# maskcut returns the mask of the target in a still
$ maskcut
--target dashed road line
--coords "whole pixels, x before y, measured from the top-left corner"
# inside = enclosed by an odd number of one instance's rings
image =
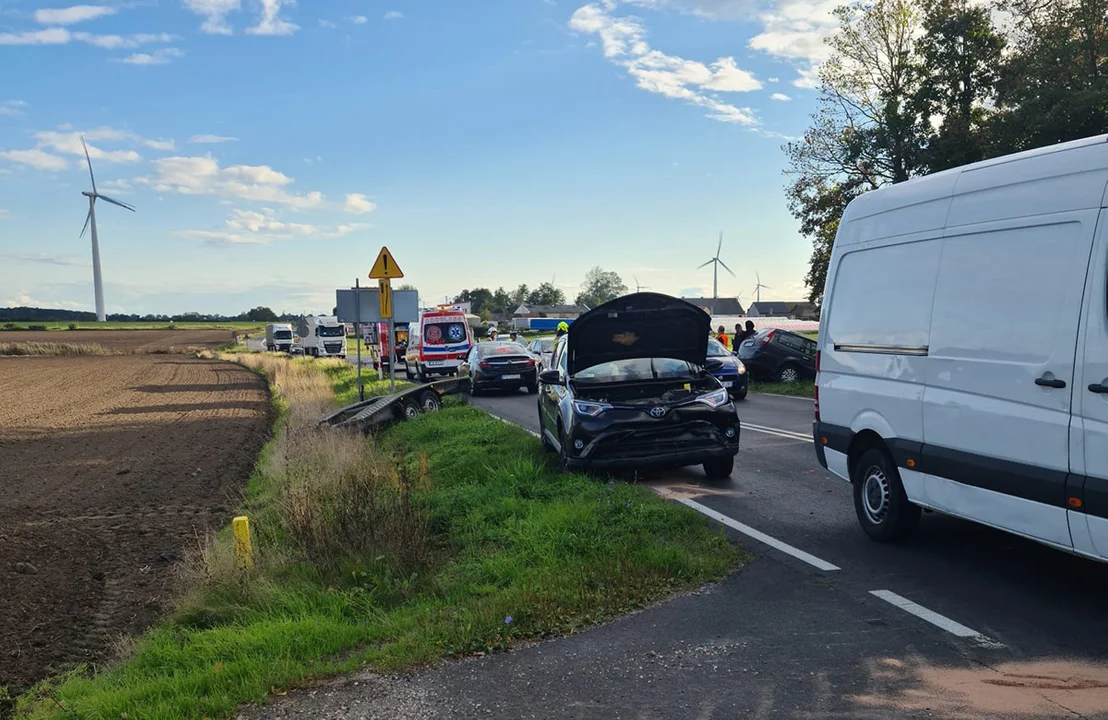
[[[816,568],[823,571],[836,571],[842,569],[835,565],[766,534],[720,513],[696,501],[685,498],[673,498],[678,502],[687,506],[755,540],[791,556]],[[655,488],[656,492],[663,495],[671,494],[664,488]]]
[[[813,437],[809,434],[805,434],[787,430],[754,424],[746,422],[740,422],[741,429],[747,429],[762,433],[790,439],[808,442],[813,442]]]
[[[1003,648],[1004,645],[970,628],[888,590],[871,590],[871,594],[941,629],[958,637],[968,639],[981,647],[993,649]]]

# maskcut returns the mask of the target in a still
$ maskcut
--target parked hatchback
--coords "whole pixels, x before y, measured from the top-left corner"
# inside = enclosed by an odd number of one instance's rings
[[[794,383],[802,379],[814,379],[816,375],[816,342],[799,334],[779,329],[764,329],[740,344],[737,354],[753,378],[789,383]]]

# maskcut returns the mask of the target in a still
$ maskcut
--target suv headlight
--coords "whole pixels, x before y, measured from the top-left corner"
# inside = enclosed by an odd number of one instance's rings
[[[613,407],[606,403],[600,403],[584,401],[574,401],[573,406],[576,413],[590,417],[595,417],[607,410]]]
[[[722,389],[697,397],[697,402],[703,403],[714,408],[719,407],[725,404],[729,401],[729,396],[726,389]]]
[[[742,361],[736,358],[737,374],[742,375],[746,373],[746,368]]]

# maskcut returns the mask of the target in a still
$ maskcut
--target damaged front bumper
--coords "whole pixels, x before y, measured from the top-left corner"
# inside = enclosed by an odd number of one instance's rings
[[[653,467],[677,467],[697,465],[711,460],[735,456],[739,451],[740,423],[737,416],[732,413],[730,420],[723,422],[695,420],[650,427],[620,427],[589,433],[587,426],[581,427],[568,439],[573,445],[572,449],[567,448],[566,465],[572,469],[607,469],[616,468],[637,469]]]

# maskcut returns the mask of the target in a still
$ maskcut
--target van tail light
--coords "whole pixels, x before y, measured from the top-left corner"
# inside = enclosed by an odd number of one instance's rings
[[[821,351],[817,351],[816,353],[815,366],[815,370],[817,374],[819,373],[821,360]]]
[[[819,387],[817,383],[814,388],[814,417],[815,421],[820,422],[819,392]]]

